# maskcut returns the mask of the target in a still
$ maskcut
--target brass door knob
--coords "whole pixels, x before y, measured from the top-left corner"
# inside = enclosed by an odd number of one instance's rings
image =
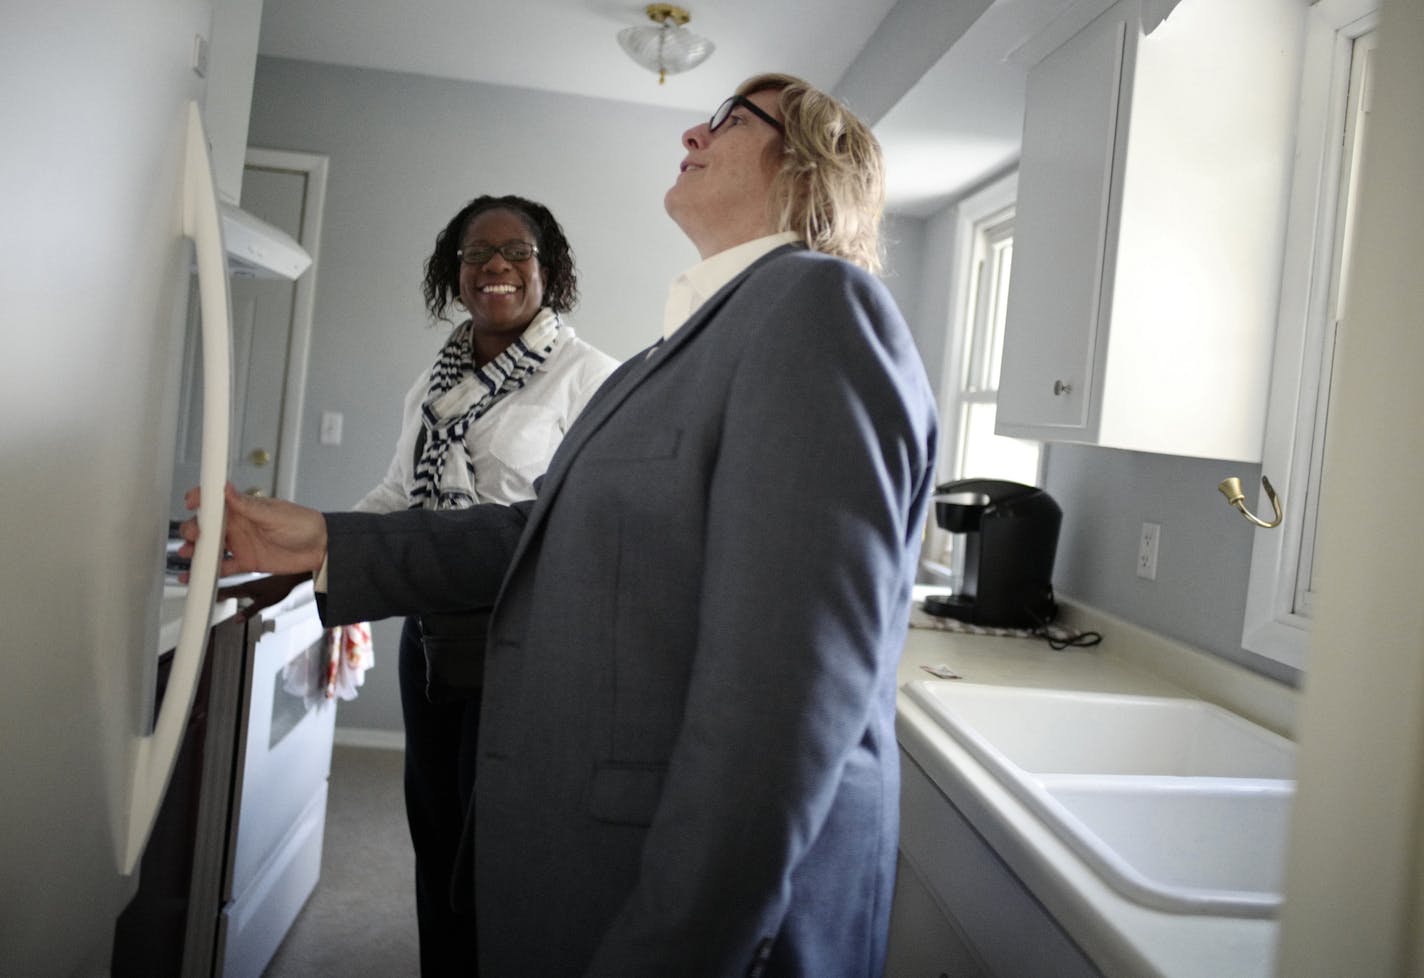
[[[265,467],[271,460],[271,456],[269,452],[262,448],[256,448],[251,451],[248,456],[249,463],[256,467]]]

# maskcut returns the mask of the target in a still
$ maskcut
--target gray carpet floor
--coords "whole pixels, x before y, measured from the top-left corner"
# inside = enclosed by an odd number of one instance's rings
[[[414,895],[413,855],[405,818],[402,785],[403,754],[399,750],[338,746],[333,751],[320,881],[264,973],[264,978],[400,978],[419,975]]]

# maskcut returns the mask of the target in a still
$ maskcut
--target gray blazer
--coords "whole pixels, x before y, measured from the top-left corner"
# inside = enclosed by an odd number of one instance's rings
[[[796,247],[774,250],[719,292],[671,339],[628,361],[608,380],[567,434],[532,503],[445,513],[331,514],[329,622],[495,605],[488,640],[476,799],[475,879],[482,973],[492,977],[875,976],[883,967],[898,837],[899,769],[894,727],[895,677],[932,475],[937,416],[919,357],[889,294],[877,280],[848,263]]]

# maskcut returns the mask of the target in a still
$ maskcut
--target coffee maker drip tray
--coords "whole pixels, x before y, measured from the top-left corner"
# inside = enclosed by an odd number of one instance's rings
[[[938,595],[925,595],[921,608],[928,614],[943,618],[951,618],[963,621],[972,621],[975,611],[975,602],[972,596],[944,594]]]

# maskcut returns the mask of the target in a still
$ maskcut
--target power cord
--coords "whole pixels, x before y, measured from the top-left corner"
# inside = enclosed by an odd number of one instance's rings
[[[1057,651],[1072,647],[1089,647],[1098,645],[1102,640],[1101,634],[1095,631],[1076,632],[1058,626],[1059,632],[1057,637],[1048,626],[1035,630],[1034,634],[1047,642],[1051,648]]]
[[[1034,612],[1032,608],[1025,606],[1024,610],[1037,624],[1031,633],[1036,637],[1043,639],[1056,652],[1072,647],[1081,648],[1096,646],[1102,642],[1102,635],[1095,631],[1076,631],[1061,625],[1056,625]],[[1056,616],[1057,606],[1050,593],[1050,616]]]

